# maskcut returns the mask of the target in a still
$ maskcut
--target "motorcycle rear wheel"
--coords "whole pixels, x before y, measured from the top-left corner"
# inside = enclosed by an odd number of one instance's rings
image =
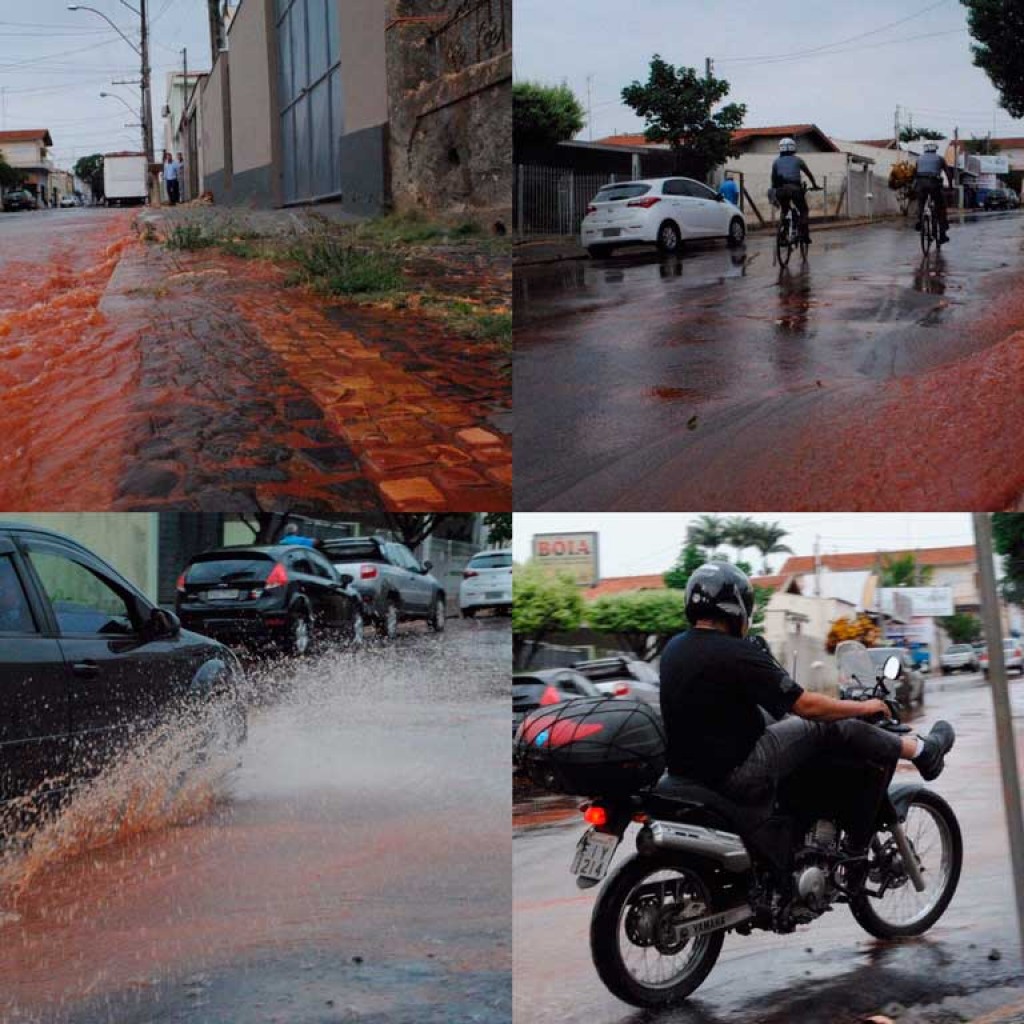
[[[934,925],[946,910],[957,888],[962,866],[963,846],[960,828],[953,810],[945,800],[930,790],[922,789],[915,794],[908,807],[904,826],[906,834],[920,861],[927,888],[919,894],[908,879],[882,897],[876,898],[861,893],[851,900],[850,909],[855,919],[869,934],[882,939],[921,935]],[[875,836],[884,846],[891,841],[891,833],[884,831]],[[878,851],[873,843],[873,864],[878,862]]]
[[[715,932],[680,942],[678,949],[657,950],[657,921],[683,898],[702,903],[705,908],[694,917],[715,912],[713,889],[700,870],[676,857],[635,855],[623,863],[606,883],[594,907],[591,922],[591,952],[600,979],[615,996],[632,1005],[645,1008],[663,1007],[683,1000],[702,984],[718,959],[724,940],[724,932]],[[664,948],[666,936],[660,936]],[[656,977],[644,976],[651,971]]]

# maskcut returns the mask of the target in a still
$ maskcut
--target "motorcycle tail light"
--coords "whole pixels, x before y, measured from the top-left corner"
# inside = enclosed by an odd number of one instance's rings
[[[589,824],[595,827],[601,827],[607,824],[608,818],[607,812],[605,808],[599,805],[589,805],[584,809],[583,816],[585,821]]]

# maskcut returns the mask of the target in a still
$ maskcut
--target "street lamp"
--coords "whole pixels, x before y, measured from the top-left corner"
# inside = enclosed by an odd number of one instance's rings
[[[135,8],[124,0],[119,0],[123,5],[139,17],[141,24],[140,45],[138,46],[103,12],[93,7],[79,4],[67,4],[68,11],[87,11],[101,17],[132,49],[141,59],[142,100],[143,146],[149,165],[153,162],[151,119],[150,73],[148,46],[147,0],[139,0],[139,8]]]
[[[113,94],[106,92],[100,92],[100,98],[115,98],[124,105],[133,115],[137,113],[130,105],[129,103],[117,94]]]

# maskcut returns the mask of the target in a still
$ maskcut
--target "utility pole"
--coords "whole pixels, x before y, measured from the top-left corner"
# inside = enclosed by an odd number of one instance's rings
[[[219,53],[224,47],[223,28],[220,7],[220,0],[207,0],[212,55],[211,68],[216,61]]]
[[[589,141],[593,141],[592,118],[592,89],[591,89],[593,74],[588,74],[586,78],[587,88],[587,113],[588,135]]]
[[[814,548],[815,578],[815,596],[820,598],[822,595],[822,570],[820,544],[820,536],[816,534]]]
[[[895,109],[894,128],[894,139],[897,150],[899,149],[900,139],[900,107],[898,104]]]
[[[1020,955],[1024,956],[1024,822],[1020,782],[1017,766],[1014,731],[1005,665],[999,607],[995,580],[991,516],[984,513],[977,513],[973,516],[980,581],[982,619],[989,658],[989,678],[993,702],[1005,808],[1010,847],[1013,883],[1015,888]]]
[[[706,82],[709,86],[712,78],[713,65],[713,61],[709,56],[706,60]]]

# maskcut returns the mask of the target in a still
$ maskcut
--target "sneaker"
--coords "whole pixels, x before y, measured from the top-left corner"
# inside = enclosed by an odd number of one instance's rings
[[[949,237],[946,232],[942,232],[938,239],[939,244],[945,244],[949,242]]]
[[[939,721],[932,728],[928,735],[921,737],[926,747],[913,761],[922,777],[927,781],[932,781],[940,775],[944,767],[944,756],[953,747],[955,740],[955,732],[952,726],[946,721]]]

